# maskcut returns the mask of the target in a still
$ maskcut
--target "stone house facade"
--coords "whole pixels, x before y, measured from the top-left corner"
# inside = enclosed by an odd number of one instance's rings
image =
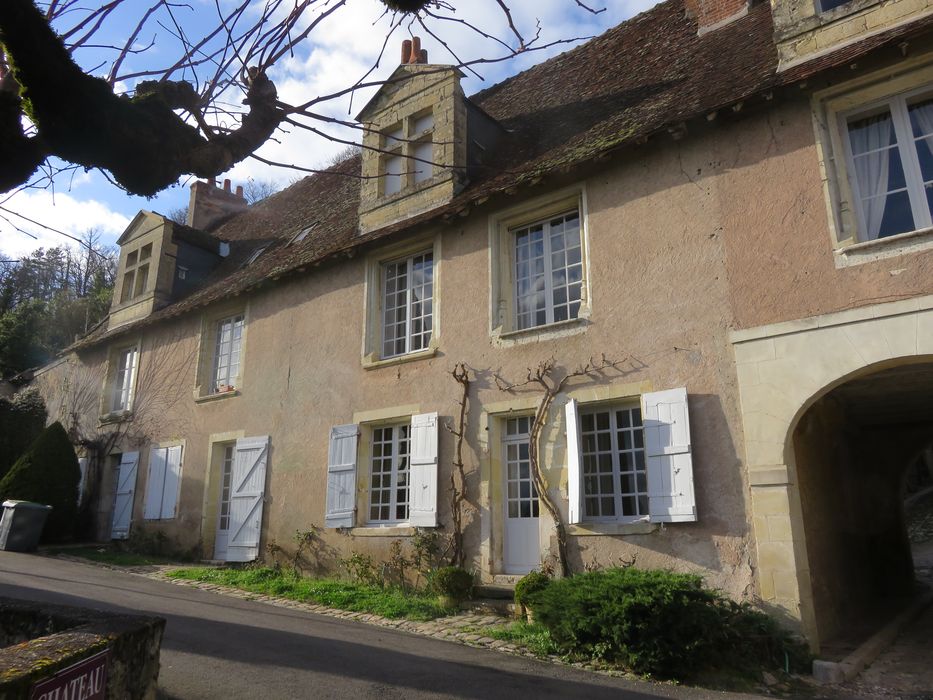
[[[933,48],[927,4],[908,0],[809,3],[669,0],[589,42],[467,99],[454,68],[429,64],[419,46],[406,45],[398,70],[359,116],[369,126],[362,153],[247,209],[237,194],[205,182],[194,185],[188,227],[142,211],[124,233],[111,318],[37,375],[49,406],[84,446],[101,539],[153,533],[209,558],[243,561],[294,548],[294,532],[316,529],[316,561],[329,570],[354,551],[385,559],[393,542],[425,528],[452,535],[452,488],[465,496],[459,507],[465,563],[484,583],[505,583],[559,556],[557,530],[537,489],[530,459],[536,446],[545,492],[560,514],[571,570],[635,560],[637,565],[695,571],[736,599],[757,599],[803,631],[816,649],[866,604],[909,587],[912,573],[900,501],[904,475],[933,444],[933,188]],[[537,425],[543,390],[527,380],[544,362],[552,383],[588,364],[597,369],[568,378]],[[459,422],[463,388],[451,373],[459,365],[470,373],[463,424]]]

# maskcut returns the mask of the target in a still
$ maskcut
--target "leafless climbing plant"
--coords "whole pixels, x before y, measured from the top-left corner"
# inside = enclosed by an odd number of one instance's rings
[[[541,391],[541,396],[531,426],[529,441],[529,462],[538,497],[553,520],[558,548],[558,558],[562,576],[569,576],[572,572],[569,562],[567,540],[567,526],[553,497],[540,463],[539,443],[552,405],[556,397],[561,394],[572,380],[581,378],[596,379],[611,369],[624,374],[628,372],[629,357],[613,361],[604,354],[598,359],[592,358],[586,363],[572,370],[562,371],[553,357],[543,360],[536,367],[528,368],[525,380],[514,382],[504,379],[498,372],[494,373],[494,380],[499,391],[513,393],[525,389]]]
[[[452,534],[450,561],[452,565],[462,567],[464,563],[463,528],[463,513],[466,502],[466,485],[465,468],[463,460],[463,448],[470,387],[471,383],[470,370],[465,363],[458,362],[450,372],[453,379],[461,386],[461,396],[459,400],[459,415],[457,420],[456,429],[445,423],[446,428],[455,437],[455,450],[450,479],[450,487]]]

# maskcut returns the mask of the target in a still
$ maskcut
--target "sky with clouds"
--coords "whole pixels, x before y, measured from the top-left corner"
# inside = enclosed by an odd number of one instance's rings
[[[4,213],[6,220],[0,219],[0,256],[14,260],[38,248],[71,243],[68,239],[39,225],[77,236],[92,228],[99,230],[105,243],[113,243],[140,208],[166,213],[187,205],[191,180],[183,180],[151,199],[129,195],[108,182],[100,172],[76,172],[57,178],[53,188],[25,190],[14,194],[0,194],[0,206],[21,216]],[[373,66],[383,45],[390,20],[379,0],[347,0],[346,4],[318,26],[291,56],[278,62],[270,75],[282,100],[295,105],[350,86]],[[606,9],[595,15],[579,7],[576,0],[508,0],[515,25],[527,40],[540,28],[539,44],[576,37],[594,36],[654,5],[656,0],[585,0],[590,7]],[[269,160],[311,168],[326,166],[346,145],[293,126],[262,146],[257,154]],[[506,62],[477,65],[475,74],[468,71],[462,83],[467,96],[574,46],[564,43],[545,50],[528,52]],[[454,21],[435,22],[428,25],[461,60],[502,56],[503,48]],[[496,0],[451,0],[457,17],[501,38],[510,38],[506,20]],[[412,34],[421,36],[431,63],[455,63],[455,59],[421,28],[399,28],[391,35],[382,63],[369,79],[387,78],[397,64],[401,41]],[[223,176],[240,185],[251,179],[274,181],[281,187],[304,175],[299,171],[272,167],[248,158]],[[377,90],[373,87],[317,106],[322,115],[350,121]],[[191,11],[208,23],[213,20],[213,0],[194,0]],[[334,138],[358,142],[358,132],[350,128],[320,125]],[[115,42],[123,39],[129,25],[124,23],[110,27]],[[98,56],[77,56],[82,65],[95,66]],[[130,57],[127,61],[145,62],[146,53]],[[158,38],[150,51],[160,51]]]

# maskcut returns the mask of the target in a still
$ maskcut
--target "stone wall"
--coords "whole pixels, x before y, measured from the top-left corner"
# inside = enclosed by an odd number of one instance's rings
[[[106,650],[110,653],[107,674],[106,698],[114,700],[128,698],[148,699],[156,697],[160,649],[165,620],[160,618],[119,615],[84,609],[0,598],[0,688],[0,700],[29,699],[32,687],[79,662]]]

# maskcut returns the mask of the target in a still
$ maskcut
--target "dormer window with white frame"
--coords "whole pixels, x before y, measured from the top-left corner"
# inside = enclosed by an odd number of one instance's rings
[[[382,147],[385,152],[382,158],[382,196],[391,196],[409,188],[431,179],[434,174],[434,112],[430,111],[404,118],[398,125],[383,133]]]
[[[128,252],[126,257],[120,299],[121,303],[127,302],[141,295],[147,290],[153,245],[149,243],[136,250]]]

